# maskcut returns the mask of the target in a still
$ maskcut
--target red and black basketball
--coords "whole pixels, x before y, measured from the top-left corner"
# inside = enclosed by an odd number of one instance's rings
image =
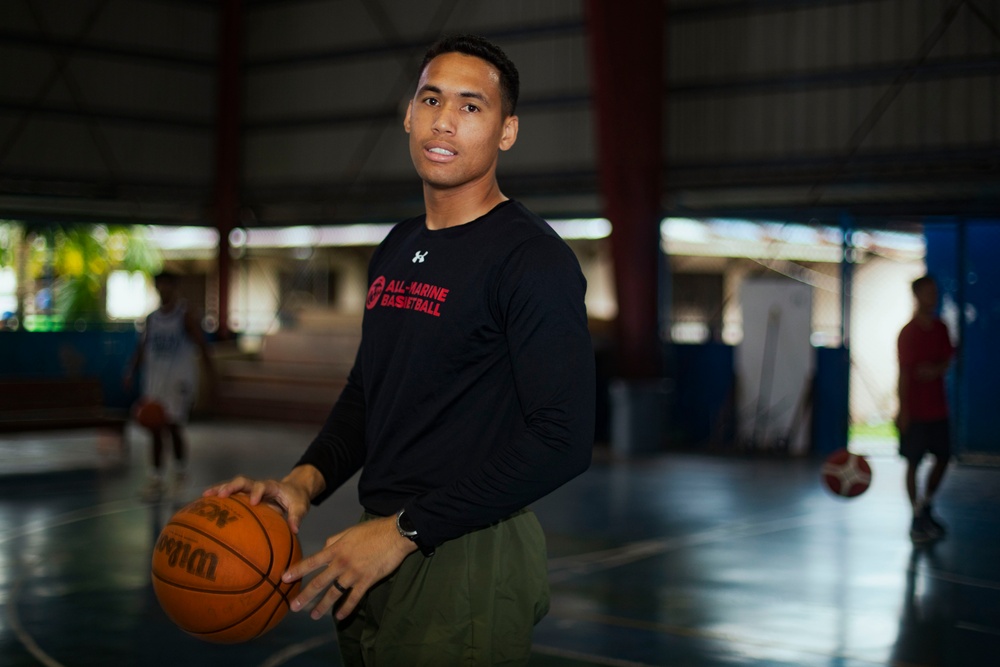
[[[826,487],[832,492],[840,496],[851,498],[859,495],[865,492],[871,483],[872,473],[869,463],[864,456],[849,452],[845,447],[837,450],[827,457],[821,470],[821,477]]]

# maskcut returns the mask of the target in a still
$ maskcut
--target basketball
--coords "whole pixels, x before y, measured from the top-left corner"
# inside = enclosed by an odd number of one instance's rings
[[[165,410],[162,404],[153,399],[147,398],[142,398],[135,404],[134,413],[136,421],[142,426],[151,430],[156,430],[161,428],[166,425],[167,420]]]
[[[302,557],[300,544],[280,511],[266,503],[251,507],[245,493],[226,498],[208,497],[198,499],[177,511],[162,530],[154,546],[151,576],[156,597],[170,620],[187,633],[206,641],[221,643],[239,643],[258,637],[274,628],[287,613],[291,599],[297,594],[301,582],[288,584],[281,581],[281,575]]]
[[[831,454],[824,462],[821,472],[821,478],[827,488],[833,493],[843,497],[855,497],[865,492],[869,487],[871,480],[871,469],[865,457],[851,453],[845,448],[841,448]]]

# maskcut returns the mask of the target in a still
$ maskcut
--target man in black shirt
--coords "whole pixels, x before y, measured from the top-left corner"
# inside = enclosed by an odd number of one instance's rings
[[[334,608],[345,664],[525,664],[529,658],[532,627],[548,610],[545,542],[538,522],[526,506],[586,470],[591,458],[595,390],[594,363],[584,304],[585,282],[573,253],[542,219],[503,195],[496,180],[497,157],[517,141],[518,70],[495,45],[472,35],[444,39],[429,49],[404,120],[413,163],[422,180],[426,214],[398,224],[372,256],[361,344],[346,386],[323,427],[291,472],[280,481],[237,478],[206,490],[206,495],[248,492],[253,503],[269,498],[283,507],[295,532],[312,504],[321,502],[360,469],[359,498],[366,512],[361,522],[328,538],[325,548],[289,568],[285,582],[316,573],[290,605],[295,612],[311,604],[314,619]]]

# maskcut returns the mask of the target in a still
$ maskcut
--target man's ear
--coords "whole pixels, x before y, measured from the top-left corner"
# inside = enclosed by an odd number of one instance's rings
[[[412,103],[412,99],[408,104],[406,112],[404,117],[404,121],[403,125],[405,131],[408,135],[411,131],[411,119]]]
[[[504,121],[504,125],[499,146],[500,151],[505,151],[511,148],[516,141],[518,130],[518,117],[515,115],[510,115]]]

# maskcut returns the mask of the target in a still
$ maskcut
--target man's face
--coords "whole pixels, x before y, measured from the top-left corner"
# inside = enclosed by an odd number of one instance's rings
[[[925,282],[914,292],[919,309],[926,312],[932,312],[936,309],[938,301],[938,290],[935,282]]]
[[[517,132],[517,116],[503,116],[498,72],[493,66],[478,58],[458,53],[446,53],[433,59],[424,70],[418,83],[416,94],[409,104],[404,122],[404,128],[408,134],[411,158],[418,173],[427,185],[435,188],[448,189],[493,180],[499,150],[507,150],[515,143]]]

